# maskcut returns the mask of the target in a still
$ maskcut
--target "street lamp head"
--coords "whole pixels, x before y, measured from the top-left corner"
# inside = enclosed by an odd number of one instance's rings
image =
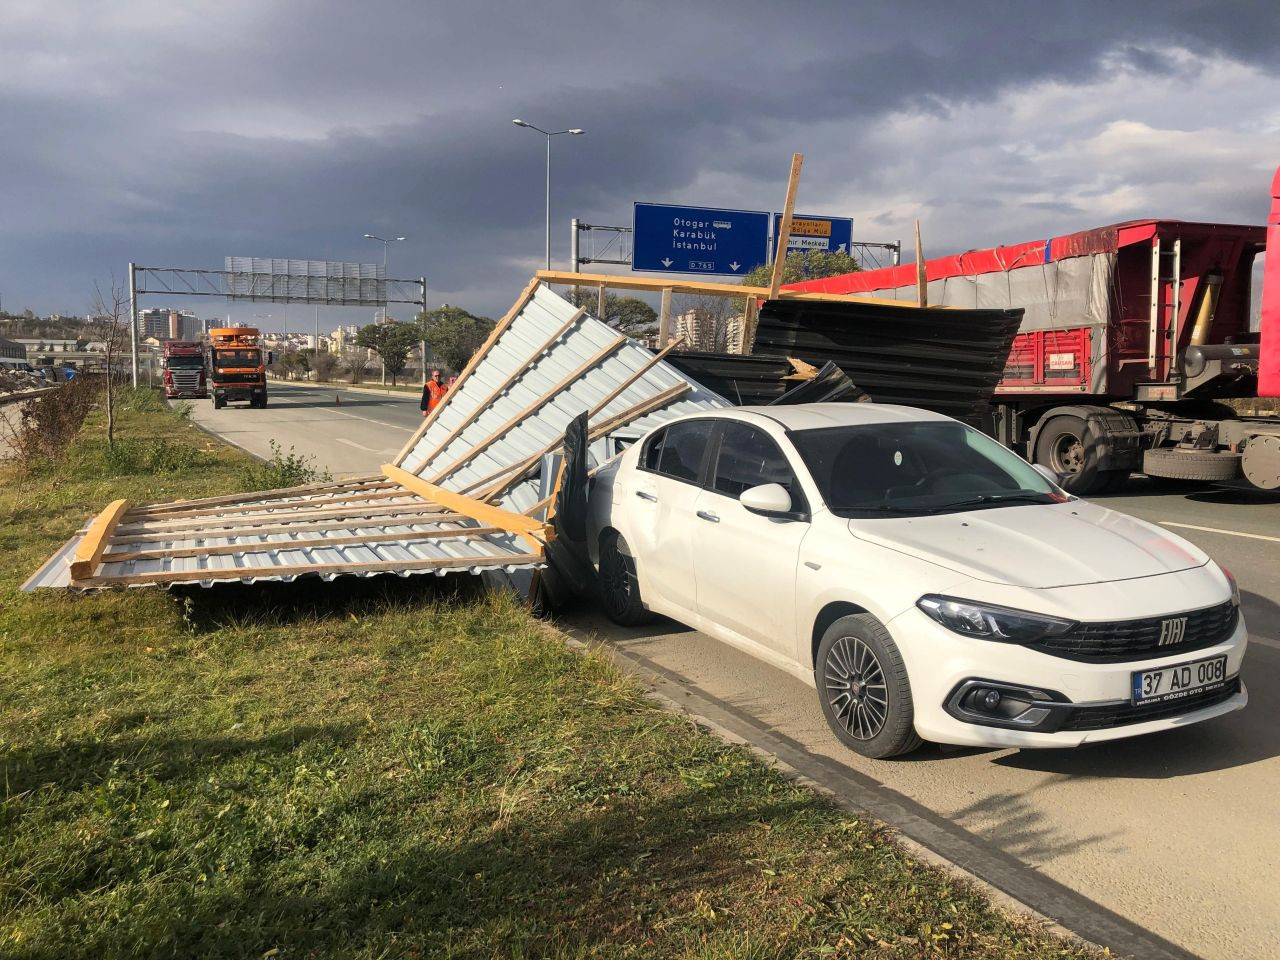
[[[365,233],[367,234],[363,234],[364,238],[373,239],[378,239],[373,236],[373,235],[369,234]]]
[[[568,131],[571,135],[581,135],[585,133],[585,130],[578,128],[573,128]]]
[[[524,121],[518,118],[512,120],[513,124],[523,127],[529,127],[530,125]]]
[[[403,241],[407,239],[407,238],[402,236],[400,237],[396,237],[395,240],[398,241]]]

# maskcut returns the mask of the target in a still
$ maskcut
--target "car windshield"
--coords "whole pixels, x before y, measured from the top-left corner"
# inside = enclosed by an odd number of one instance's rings
[[[171,356],[166,359],[166,366],[171,369],[181,369],[202,368],[204,364],[202,356]]]
[[[258,366],[260,362],[260,352],[255,349],[219,349],[214,352],[214,366],[221,368],[254,367]]]
[[[1023,460],[981,432],[954,421],[919,421],[854,425],[793,432],[789,435],[830,510],[837,515],[852,518],[933,514],[1013,505],[1063,502],[1067,498]]]

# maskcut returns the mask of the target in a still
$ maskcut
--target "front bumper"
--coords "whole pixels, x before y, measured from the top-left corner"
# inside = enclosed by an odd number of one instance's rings
[[[1247,630],[1241,616],[1232,634],[1219,644],[1171,656],[1116,663],[1088,663],[1064,659],[1014,644],[964,637],[947,629],[915,608],[892,620],[889,627],[905,660],[911,685],[917,733],[928,741],[966,746],[1065,747],[1129,737],[1195,723],[1242,708],[1248,702],[1247,690],[1238,677],[1247,644]],[[1131,701],[1132,672],[1226,655],[1227,687],[1187,700],[1136,706]],[[987,725],[963,706],[964,693],[978,686],[1035,691],[1045,696],[1024,697],[1037,707],[1034,724]]]

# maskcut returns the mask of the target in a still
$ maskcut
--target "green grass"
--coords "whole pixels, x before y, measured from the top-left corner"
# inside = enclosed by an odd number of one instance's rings
[[[0,955],[6,958],[125,957],[961,957],[1079,957],[1089,953],[993,909],[976,891],[906,857],[881,828],[855,818],[652,703],[601,656],[571,652],[556,632],[507,599],[478,593],[473,581],[414,577],[163,591],[22,595],[15,588],[92,511],[118,495],[138,500],[227,493],[243,481],[244,457],[212,442],[177,415],[140,404],[122,413],[121,435],[145,448],[163,441],[176,468],[115,471],[91,419],[67,466],[30,475],[0,472],[0,508],[15,518],[0,533],[0,699]]]

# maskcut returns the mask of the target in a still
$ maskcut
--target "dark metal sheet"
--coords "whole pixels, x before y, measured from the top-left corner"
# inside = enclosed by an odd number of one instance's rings
[[[986,413],[1023,315],[1022,309],[975,310],[884,305],[853,301],[847,303],[774,300],[761,307],[754,354],[782,361],[791,356],[818,366],[832,360],[875,401],[920,407],[965,420],[974,420]],[[733,393],[717,390],[732,399]]]

